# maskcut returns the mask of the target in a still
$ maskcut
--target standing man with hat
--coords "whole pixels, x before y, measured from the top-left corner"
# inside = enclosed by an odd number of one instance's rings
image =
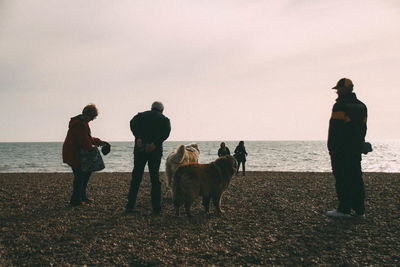
[[[128,203],[126,207],[126,212],[131,212],[135,208],[136,200],[139,188],[143,175],[145,166],[147,162],[149,170],[152,188],[151,189],[151,196],[153,212],[154,215],[159,215],[161,210],[161,184],[159,178],[159,171],[163,149],[162,144],[169,136],[171,130],[170,121],[167,117],[163,115],[164,105],[160,102],[156,101],[151,105],[151,110],[139,113],[133,117],[129,124],[132,132],[135,137],[134,156],[134,166],[132,174],[132,178],[128,198]]]
[[[333,107],[332,113],[329,124],[328,144],[328,148],[331,160],[332,169],[336,182],[336,191],[339,202],[338,209],[326,212],[328,217],[351,217],[350,211],[355,210],[355,216],[364,217],[365,209],[364,203],[365,197],[365,193],[361,167],[361,153],[367,153],[372,150],[365,151],[365,137],[367,129],[367,108],[365,104],[358,100],[353,90],[353,84],[351,79],[343,78],[338,81],[336,86],[331,89],[337,90],[338,97]]]

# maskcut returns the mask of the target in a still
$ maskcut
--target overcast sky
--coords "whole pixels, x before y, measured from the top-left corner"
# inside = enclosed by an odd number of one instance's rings
[[[149,109],[154,100],[161,100],[165,106],[164,114],[171,119],[172,130],[169,140],[326,140],[332,105],[336,98],[335,90],[330,90],[342,76],[353,80],[356,94],[368,107],[369,114],[367,140],[398,139],[400,132],[400,2],[396,0],[338,0],[326,1],[302,0],[250,1],[246,0],[212,1],[183,0],[179,1],[142,1],[0,0],[0,141],[64,141],[69,119],[80,113],[86,104],[95,102],[101,114],[91,124],[93,136],[109,141],[133,140],[128,124],[133,115]]]

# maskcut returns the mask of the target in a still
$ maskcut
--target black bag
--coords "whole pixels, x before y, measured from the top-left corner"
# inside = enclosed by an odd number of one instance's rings
[[[364,155],[368,154],[368,153],[373,151],[372,146],[369,142],[365,142],[363,145],[362,150],[362,154],[366,154]]]
[[[92,150],[88,151],[82,148],[80,148],[80,156],[81,170],[85,172],[90,172],[103,170],[105,167],[104,162],[98,149],[95,145]]]
[[[102,154],[105,155],[109,154],[109,153],[111,149],[110,143],[109,145],[108,143],[102,147],[101,150]]]
[[[80,158],[81,170],[85,172],[91,172],[103,170],[105,167],[105,165],[101,155],[91,135],[91,133],[90,128],[85,125],[86,126],[88,131],[88,135],[93,145],[93,149],[90,151],[88,151],[82,148],[80,148]]]

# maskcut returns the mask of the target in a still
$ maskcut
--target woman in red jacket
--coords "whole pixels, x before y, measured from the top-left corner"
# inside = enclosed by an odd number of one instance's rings
[[[86,206],[89,202],[93,202],[93,199],[86,197],[86,189],[91,173],[82,171],[80,163],[80,147],[88,151],[92,150],[96,146],[101,146],[108,145],[108,143],[94,137],[91,138],[91,135],[89,126],[89,122],[95,119],[98,114],[98,110],[94,104],[90,104],[83,109],[82,114],[71,118],[69,125],[69,129],[63,145],[62,155],[63,153],[63,162],[71,166],[74,175],[73,188],[73,192],[70,201],[70,206],[79,206],[81,205]]]

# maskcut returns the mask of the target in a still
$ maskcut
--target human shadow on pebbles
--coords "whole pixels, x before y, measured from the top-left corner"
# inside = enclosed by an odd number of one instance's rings
[[[164,199],[161,216],[152,216],[149,175],[145,174],[139,193],[135,213],[124,214],[131,173],[95,173],[91,178],[87,191],[90,197],[95,198],[95,202],[87,207],[68,207],[68,201],[70,196],[73,176],[69,173],[13,174],[0,174],[0,266],[67,265],[117,265],[121,266],[198,265],[241,265],[245,266],[268,265],[400,265],[400,202],[398,196],[400,189],[399,174],[375,173],[366,173],[364,177],[366,188],[366,219],[334,220],[326,217],[325,212],[336,207],[336,198],[333,175],[329,173],[248,172],[246,176],[234,176],[222,201],[223,214],[219,216],[211,205],[209,215],[205,215],[199,198],[192,207],[193,218],[187,218],[183,213],[177,218],[171,199]]]

